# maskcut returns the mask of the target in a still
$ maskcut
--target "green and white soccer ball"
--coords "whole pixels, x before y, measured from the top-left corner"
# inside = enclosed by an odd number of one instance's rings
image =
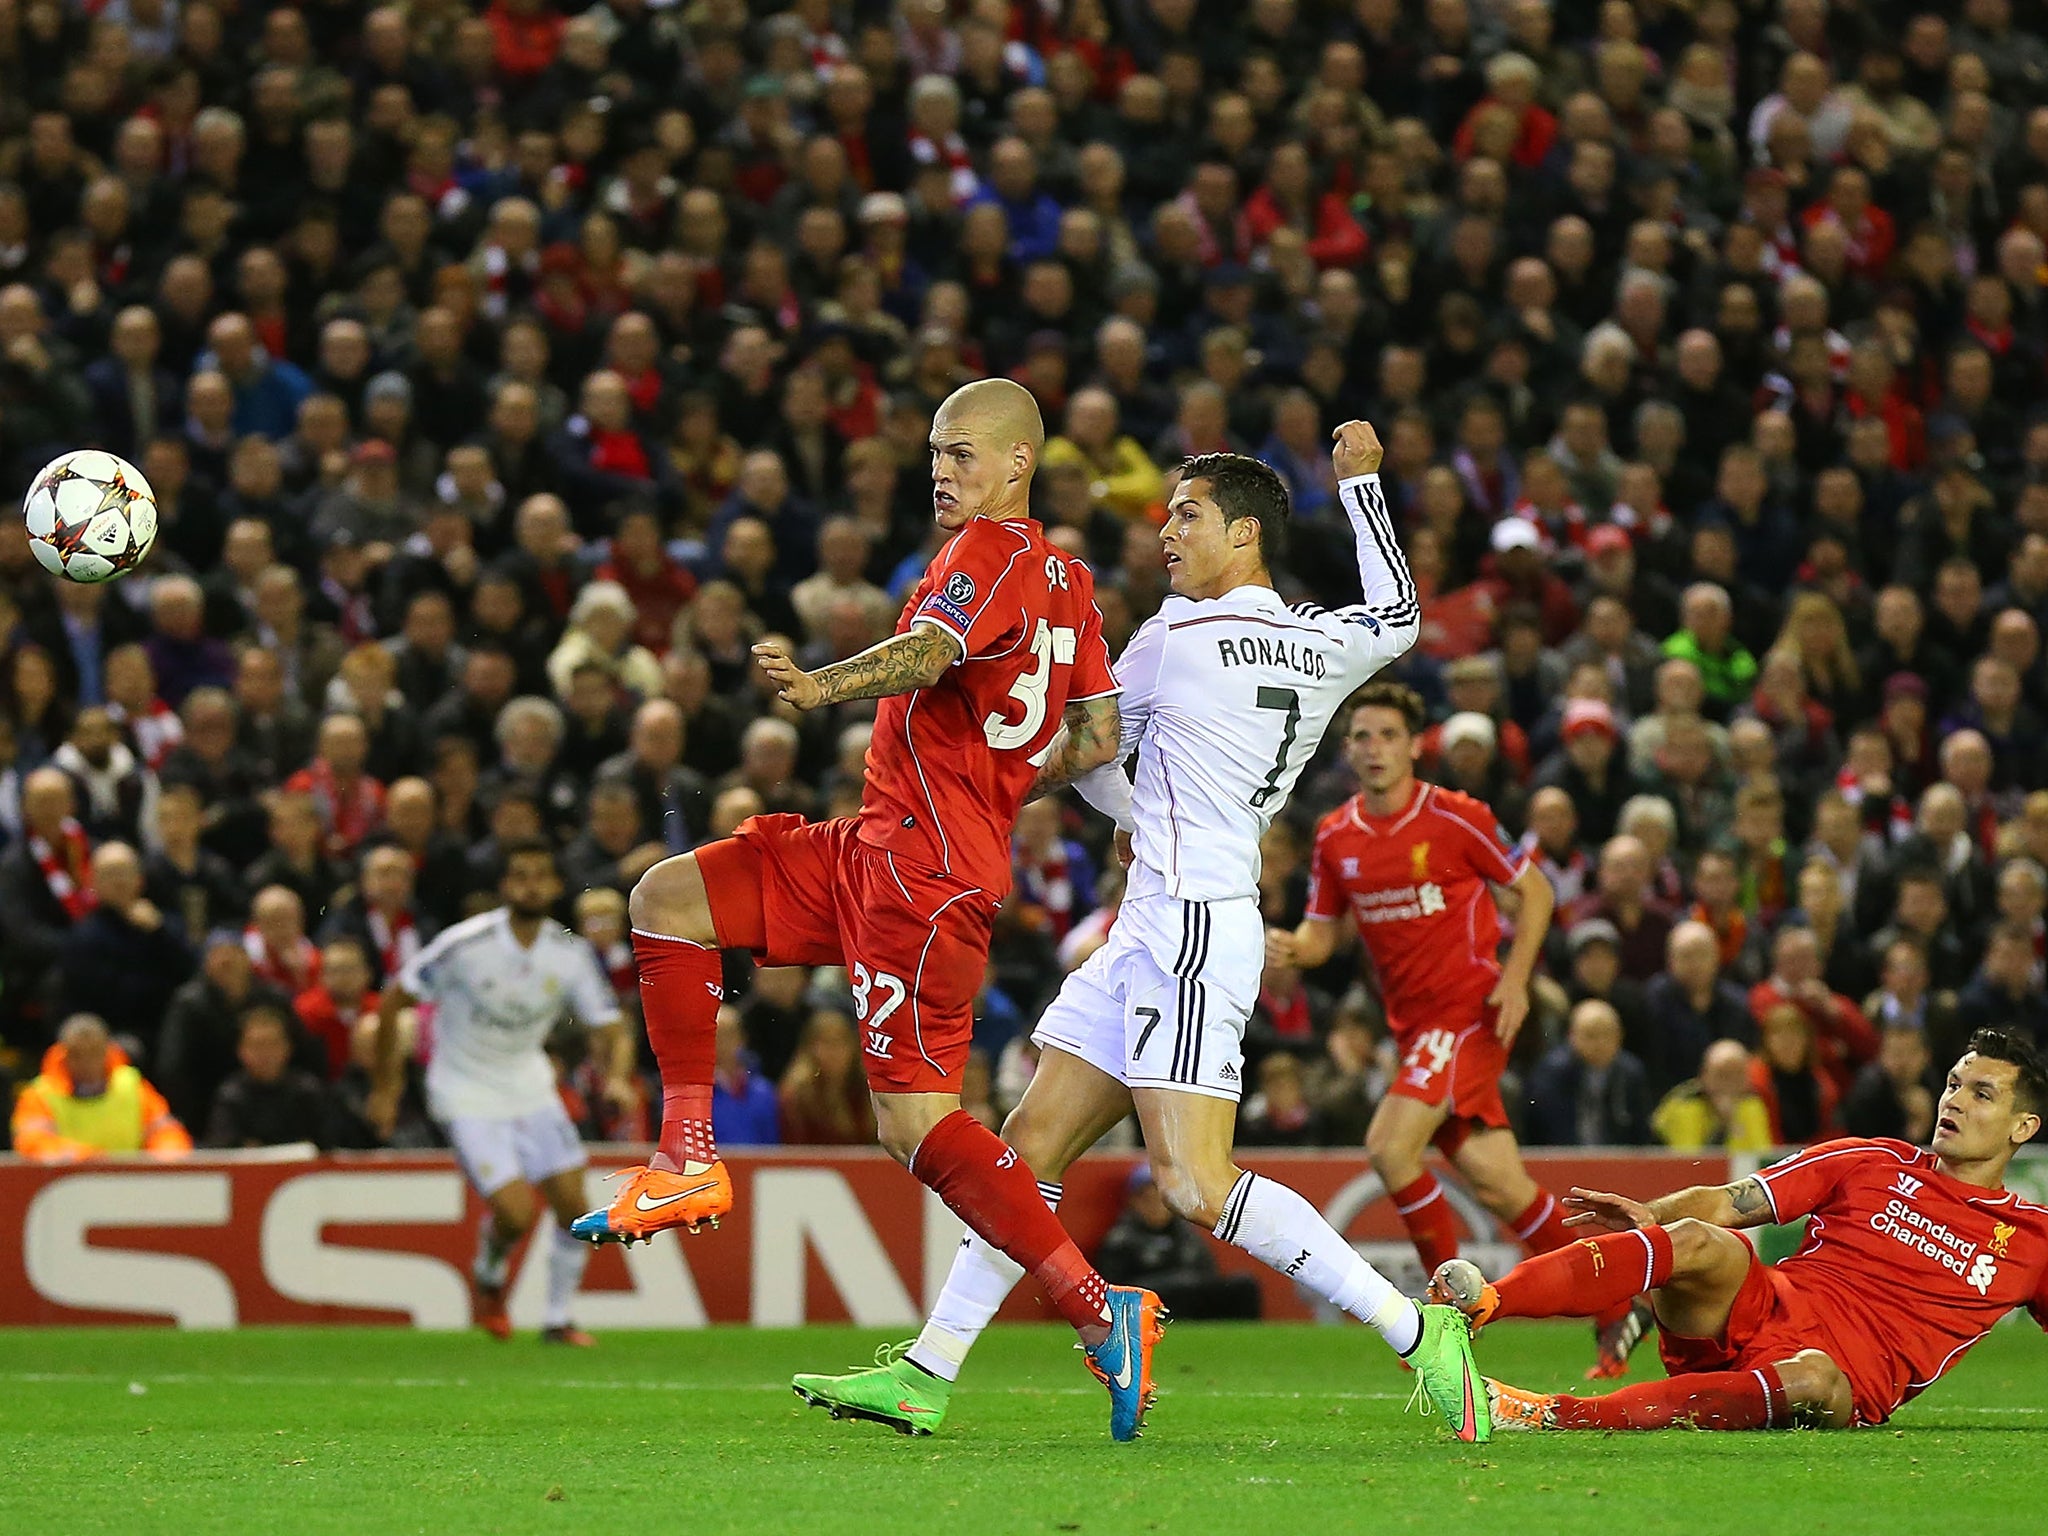
[[[22,506],[33,553],[40,564],[55,576],[83,584],[103,583],[132,571],[148,556],[158,534],[158,514],[154,492],[141,472],[119,456],[96,448],[68,452],[49,463],[33,480]]]

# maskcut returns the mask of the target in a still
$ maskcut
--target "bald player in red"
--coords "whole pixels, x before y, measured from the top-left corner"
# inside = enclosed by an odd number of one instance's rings
[[[663,1122],[657,1154],[629,1177],[609,1206],[580,1217],[572,1230],[591,1241],[636,1241],[676,1225],[692,1231],[730,1210],[734,1192],[710,1127],[715,1023],[722,996],[722,949],[745,949],[767,966],[844,965],[849,976],[881,1143],[977,1233],[1032,1273],[1079,1335],[1112,1395],[1116,1438],[1135,1435],[1159,1306],[1150,1293],[1110,1289],[1066,1233],[1017,1153],[960,1107],[961,1076],[972,1037],[974,1000],[985,975],[993,917],[1011,884],[1009,839],[1020,805],[1111,759],[1120,744],[1116,686],[1087,567],[1053,547],[1029,515],[1029,489],[1045,434],[1035,401],[1020,385],[996,378],[963,386],[939,406],[930,433],[934,520],[950,534],[908,600],[893,636],[850,658],[807,673],[777,644],[756,645],[755,660],[785,702],[806,711],[855,699],[879,699],[858,815],[811,825],[795,814],[752,817],[729,838],[655,865],[634,887],[629,907],[648,1034],[663,1080]]]
[[[1878,1425],[1932,1384],[2010,1311],[2024,1306],[2048,1329],[2048,1210],[2003,1188],[2015,1152],[2038,1133],[2048,1102],[2048,1071],[2034,1046],[2016,1033],[1979,1031],[1948,1076],[1929,1149],[1883,1138],[1823,1142],[1730,1186],[1690,1188],[1646,1204],[1609,1194],[1572,1190],[1570,1224],[1595,1235],[1522,1264],[1493,1286],[1466,1260],[1450,1261],[1432,1281],[1432,1298],[1459,1306],[1478,1325],[1509,1317],[1583,1316],[1641,1293],[1654,1304],[1668,1380],[1636,1384],[1597,1398],[1540,1394],[1488,1381],[1496,1429],[1754,1429]],[[1803,1246],[1776,1267],[1766,1266],[1736,1230],[1807,1217]]]

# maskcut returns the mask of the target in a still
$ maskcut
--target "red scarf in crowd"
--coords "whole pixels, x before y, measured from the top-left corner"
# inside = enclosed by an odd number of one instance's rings
[[[1048,931],[1055,942],[1065,937],[1075,917],[1075,895],[1064,841],[1055,844],[1050,853],[1042,858],[1035,857],[1020,849],[1017,875],[1018,881],[1028,899],[1045,913]]]
[[[48,839],[36,834],[30,834],[29,847],[51,894],[61,905],[70,921],[76,922],[93,910],[96,902],[89,866],[90,846],[80,822],[66,817],[61,824],[58,835],[63,845],[61,853]]]
[[[629,430],[608,431],[592,425],[590,433],[591,451],[589,465],[594,469],[642,480],[651,479],[651,472],[644,446],[637,434]]]
[[[243,943],[254,973],[293,996],[320,984],[322,976],[322,957],[319,949],[303,936],[297,940],[290,954],[280,955],[272,951],[261,933],[253,925],[244,929]]]
[[[421,945],[415,920],[410,911],[401,911],[395,924],[380,910],[369,906],[366,910],[366,924],[371,938],[377,949],[382,974],[387,983],[396,979],[409,961],[419,952]]]
[[[331,851],[345,852],[357,846],[383,819],[384,788],[368,774],[359,774],[351,787],[344,793],[329,763],[317,756],[306,768],[293,775],[286,788],[312,796]]]
[[[121,710],[116,717],[117,723],[125,725],[131,736],[135,751],[151,771],[159,770],[167,757],[184,739],[183,726],[179,716],[162,699],[153,697],[143,712],[134,715]],[[110,712],[118,711],[118,706],[112,706]]]

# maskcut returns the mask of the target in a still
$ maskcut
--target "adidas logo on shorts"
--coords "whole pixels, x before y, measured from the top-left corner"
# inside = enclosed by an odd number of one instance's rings
[[[1219,1071],[1219,1081],[1236,1083],[1239,1079],[1239,1075],[1233,1064],[1225,1063]]]

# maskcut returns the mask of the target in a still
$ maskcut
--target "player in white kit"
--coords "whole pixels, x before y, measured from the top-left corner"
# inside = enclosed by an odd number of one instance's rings
[[[473,1270],[477,1324],[502,1340],[512,1331],[504,1305],[511,1251],[537,1222],[540,1194],[556,1218],[548,1237],[548,1283],[542,1337],[547,1342],[587,1345],[593,1341],[568,1316],[590,1249],[568,1231],[585,1206],[583,1146],[559,1096],[544,1040],[567,1012],[593,1033],[592,1046],[607,1069],[607,1093],[624,1103],[632,1100],[635,1045],[592,946],[549,916],[564,892],[553,851],[539,840],[509,845],[499,891],[506,905],[454,925],[419,952],[381,995],[376,1086],[369,1105],[371,1121],[388,1135],[404,1075],[398,1027],[400,1011],[423,1001],[434,1004],[425,1084],[429,1110],[444,1131],[467,1178],[487,1204]]]
[[[1347,697],[1415,642],[1419,603],[1378,483],[1381,444],[1365,422],[1340,427],[1333,461],[1356,540],[1364,602],[1333,611],[1281,601],[1269,570],[1289,510],[1284,485],[1268,466],[1233,454],[1204,455],[1185,464],[1161,534],[1172,594],[1136,632],[1119,663],[1124,756],[1138,752],[1135,789],[1117,761],[1074,785],[1132,841],[1127,891],[1106,945],[1069,977],[1033,1033],[1043,1056],[1003,1135],[1038,1172],[1049,1204],[1059,1201],[1058,1175],[1135,1106],[1160,1192],[1169,1206],[1373,1326],[1405,1360],[1463,1440],[1485,1439],[1490,1430],[1465,1330],[1442,1306],[1419,1309],[1366,1263],[1305,1198],[1278,1182],[1237,1168],[1232,1155],[1245,1026],[1258,994],[1265,939],[1257,898],[1260,840]],[[896,1360],[847,1377],[798,1377],[800,1393],[913,1433],[938,1427],[966,1353],[1022,1273],[1004,1254],[968,1237],[922,1333]]]

